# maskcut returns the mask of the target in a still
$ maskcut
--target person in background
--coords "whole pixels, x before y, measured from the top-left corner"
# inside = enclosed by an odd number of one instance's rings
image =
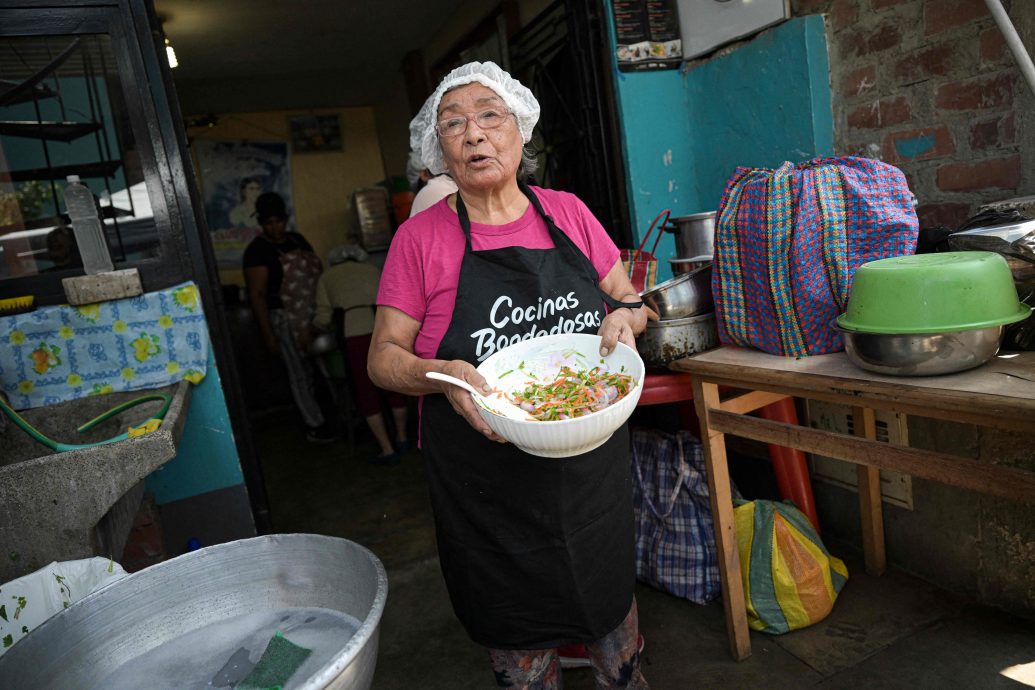
[[[410,136],[411,150],[407,167],[407,176],[413,189],[417,192],[411,205],[410,218],[433,205],[445,197],[457,192],[457,185],[446,171],[435,175],[424,165],[420,151],[420,139],[423,134],[420,130],[421,122],[426,121],[432,99],[428,98],[421,110],[410,124]]]
[[[315,395],[314,381],[311,365],[303,356],[315,305],[316,285],[323,266],[311,246],[301,234],[287,231],[288,215],[284,200],[275,192],[266,192],[255,200],[256,216],[263,233],[250,242],[243,255],[243,265],[250,303],[266,348],[272,354],[280,356],[286,366],[292,396],[308,429],[307,439],[314,442],[331,442],[337,437],[325,418]]]
[[[56,227],[47,234],[46,239],[47,250],[43,256],[54,264],[44,270],[44,272],[70,270],[84,267],[78,248],[76,239],[73,230],[68,226],[63,224]]]
[[[425,378],[432,370],[454,376],[489,392],[476,364],[514,340],[571,322],[576,330],[601,335],[600,357],[606,358],[619,342],[635,347],[634,337],[645,329],[648,316],[622,265],[618,248],[584,204],[572,194],[525,186],[521,181],[535,163],[524,150],[539,116],[539,105],[531,92],[494,63],[472,62],[447,74],[412,127],[425,166],[433,172],[449,171],[459,190],[401,225],[390,246],[379,289],[368,368],[376,386],[421,397],[420,444],[427,465],[440,563],[455,613],[473,640],[487,647],[498,687],[552,690],[561,686],[558,646],[585,643],[597,688],[647,689],[639,667],[630,440],[626,424],[598,449],[557,462],[540,462],[497,436],[479,415],[469,392]],[[549,301],[550,310],[535,309]]]
[[[376,267],[366,262],[369,257],[362,248],[354,244],[345,244],[333,248],[328,258],[329,269],[321,275],[317,285],[316,306],[313,323],[318,330],[327,331],[331,329],[333,309],[345,310],[344,337],[348,369],[354,383],[358,406],[380,447],[380,454],[368,460],[376,464],[397,464],[409,447],[407,432],[407,397],[394,392],[387,392],[387,399],[392,412],[395,429],[395,443],[390,440],[381,408],[381,398],[378,390],[371,381],[367,371],[367,358],[374,321],[374,308],[381,273]]]
[[[228,217],[231,227],[245,227],[260,228],[256,215],[256,200],[262,193],[262,186],[260,181],[253,177],[244,177],[239,184],[239,204],[229,211]]]

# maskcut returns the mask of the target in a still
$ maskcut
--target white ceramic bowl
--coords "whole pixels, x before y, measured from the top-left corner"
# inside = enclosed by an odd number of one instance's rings
[[[605,359],[599,356],[601,336],[586,334],[561,334],[532,339],[509,346],[493,354],[477,367],[492,388],[508,393],[525,388],[533,376],[540,381],[552,380],[563,365],[568,365],[577,370],[601,366],[612,372],[628,373],[632,376],[633,386],[626,396],[604,409],[573,419],[554,421],[521,420],[503,417],[479,407],[480,414],[495,432],[529,454],[543,457],[560,458],[582,454],[601,446],[630,417],[640,398],[645,372],[644,362],[636,351],[620,343]]]

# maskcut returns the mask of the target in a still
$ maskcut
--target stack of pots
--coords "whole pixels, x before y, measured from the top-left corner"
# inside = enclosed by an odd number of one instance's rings
[[[676,235],[677,257],[669,260],[675,277],[641,293],[644,303],[660,315],[660,320],[648,322],[647,328],[636,341],[638,350],[646,365],[656,367],[665,367],[671,362],[716,347],[718,342],[711,288],[715,211],[670,219],[663,229]]]

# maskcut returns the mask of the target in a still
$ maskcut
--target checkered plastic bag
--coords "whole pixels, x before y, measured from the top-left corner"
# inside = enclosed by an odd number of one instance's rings
[[[865,262],[914,253],[919,227],[905,176],[897,168],[876,160],[852,157],[816,159],[795,165],[787,161],[777,169],[738,168],[727,183],[718,211],[714,247],[713,292],[719,337],[723,343],[752,347],[773,354],[798,357],[842,351],[843,339],[830,323],[845,309],[855,270]]]
[[[636,524],[636,567],[638,580],[661,590],[700,604],[706,604],[719,596],[721,589],[709,493],[702,446],[687,432],[681,431],[674,435],[658,431],[637,429],[633,431],[633,458],[632,469],[634,509]]]
[[[663,233],[662,229],[667,222],[670,213],[669,209],[665,209],[653,220],[638,249],[620,249],[620,257],[627,274],[636,291],[641,294],[653,288],[656,283],[658,264],[655,253]],[[643,250],[655,227],[659,228],[651,253]],[[658,220],[662,220],[659,226]]]

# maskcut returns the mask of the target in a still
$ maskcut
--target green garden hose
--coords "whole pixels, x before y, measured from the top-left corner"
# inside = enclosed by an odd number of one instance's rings
[[[16,425],[28,434],[35,440],[53,450],[59,452],[89,448],[114,443],[128,438],[128,431],[103,441],[84,444],[68,444],[55,441],[37,430],[8,405],[4,398],[0,395],[0,411],[4,412],[12,421]],[[146,402],[162,400],[163,404],[157,412],[144,422],[144,425],[153,420],[161,421],[171,405],[172,396],[165,394],[149,394],[127,401],[116,406],[78,427],[77,432],[82,433],[94,427],[104,421],[133,407]]]

